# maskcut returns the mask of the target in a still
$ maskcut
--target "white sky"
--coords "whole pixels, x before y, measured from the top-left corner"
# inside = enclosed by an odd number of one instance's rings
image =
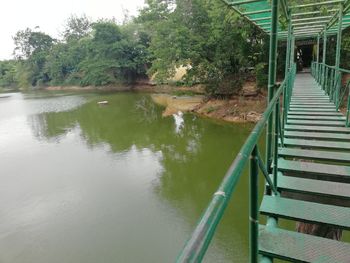
[[[129,15],[136,15],[139,8],[143,6],[144,0],[8,0],[1,1],[0,16],[0,60],[12,58],[12,54],[14,47],[12,38],[18,30],[22,30],[28,27],[34,29],[34,27],[39,26],[41,31],[45,32],[54,37],[58,37],[66,20],[70,15],[74,14],[78,15],[85,14],[94,20],[101,18],[116,18],[120,23],[123,19],[123,9],[129,10]]]

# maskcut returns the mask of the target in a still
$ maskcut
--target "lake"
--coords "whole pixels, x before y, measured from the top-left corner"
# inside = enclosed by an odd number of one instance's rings
[[[0,206],[0,262],[52,263],[101,262],[173,262],[192,231],[196,223],[253,126],[249,124],[229,124],[201,118],[190,114],[162,117],[162,108],[154,104],[148,94],[123,93],[111,94],[99,94],[56,92],[37,92],[33,93],[11,93],[9,98],[0,98],[0,157],[1,163]],[[246,173],[240,182],[203,262],[248,262],[248,178]],[[96,103],[106,99],[110,104],[103,106]]]

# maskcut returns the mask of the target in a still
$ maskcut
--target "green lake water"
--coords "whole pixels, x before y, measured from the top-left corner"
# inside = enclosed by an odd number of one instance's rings
[[[173,262],[178,254],[250,131],[253,125],[225,124],[187,114],[177,120],[172,116],[164,118],[160,115],[163,109],[153,104],[148,94],[121,93],[117,94],[13,93],[10,98],[0,98],[0,158],[1,162],[0,185],[0,262],[50,263],[143,262],[148,263]],[[207,254],[204,262],[248,262],[248,178],[246,173],[242,178]],[[97,101],[108,100],[108,106],[98,106]]]

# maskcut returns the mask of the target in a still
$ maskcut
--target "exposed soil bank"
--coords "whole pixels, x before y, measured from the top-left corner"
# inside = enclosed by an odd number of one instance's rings
[[[43,90],[56,91],[135,91],[155,93],[164,93],[185,92],[190,92],[194,94],[204,94],[204,87],[201,85],[196,85],[192,87],[184,87],[182,86],[178,87],[171,85],[153,85],[145,83],[140,83],[135,85],[129,85],[97,86],[87,86],[83,87],[79,86],[51,86],[42,88]]]
[[[245,97],[238,97],[228,100],[221,100],[213,99],[207,100],[202,96],[173,96],[166,94],[156,94],[151,96],[154,102],[165,107],[163,114],[163,116],[168,116],[178,112],[178,111],[187,112],[192,112],[207,117],[236,123],[249,122],[255,122],[259,121],[266,106],[266,100],[264,96],[260,95],[256,97],[247,98]]]
[[[204,87],[200,85],[193,87],[176,87],[169,85],[159,85],[139,84],[134,86],[103,86],[99,87],[89,86],[85,87],[75,86],[52,86],[44,88],[44,90],[85,91],[127,91],[146,92],[153,93],[152,98],[154,102],[165,107],[163,114],[163,116],[168,116],[178,112],[191,112],[205,117],[237,123],[248,122],[255,122],[259,121],[266,106],[266,98],[264,95],[258,94],[252,85],[246,85],[243,89],[243,95],[234,97],[228,100],[210,99],[206,99],[204,95]],[[182,94],[191,93],[191,96],[176,96],[171,94]]]

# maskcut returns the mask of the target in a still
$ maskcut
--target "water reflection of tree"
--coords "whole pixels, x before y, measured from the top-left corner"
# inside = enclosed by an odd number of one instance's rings
[[[227,168],[238,151],[249,130],[245,127],[236,127],[235,133],[231,126],[221,126],[200,119],[192,120],[193,116],[185,115],[185,123],[180,135],[175,133],[175,126],[173,118],[161,118],[161,109],[157,107],[149,109],[149,101],[142,95],[119,94],[108,98],[109,106],[101,107],[94,101],[86,104],[79,108],[69,112],[55,112],[36,115],[29,119],[34,133],[39,139],[51,140],[66,134],[67,130],[80,126],[81,136],[91,148],[101,143],[108,143],[112,152],[119,152],[128,151],[133,145],[140,149],[147,148],[153,151],[162,151],[162,158],[163,172],[158,179],[154,189],[158,196],[187,218],[191,225],[195,223],[215,190],[218,186]],[[223,226],[223,235],[233,235],[245,236],[245,225],[241,219],[247,210],[247,192],[239,190],[241,197],[237,199],[234,210],[228,212],[233,218],[238,209],[241,214],[238,218],[241,223],[235,221]],[[229,244],[233,246],[232,236],[228,236]],[[245,241],[236,249],[241,249]],[[243,184],[247,184],[247,180],[243,180]],[[141,102],[142,107],[137,106]]]

